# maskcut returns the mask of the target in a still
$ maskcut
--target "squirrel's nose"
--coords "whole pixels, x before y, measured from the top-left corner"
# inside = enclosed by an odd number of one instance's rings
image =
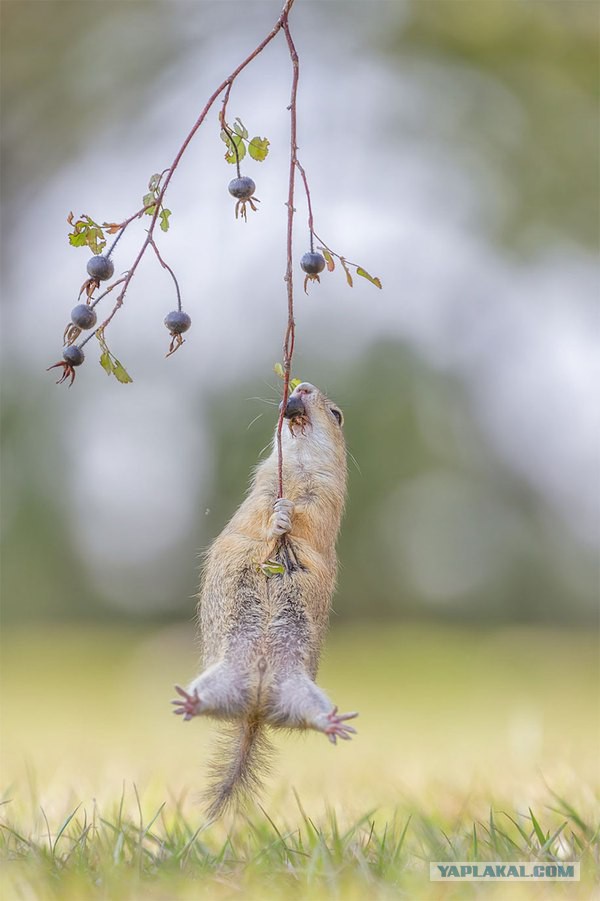
[[[296,389],[289,398],[285,410],[284,416],[288,419],[294,418],[296,416],[301,415],[305,415],[306,410],[303,400],[302,395],[295,392],[299,389]]]

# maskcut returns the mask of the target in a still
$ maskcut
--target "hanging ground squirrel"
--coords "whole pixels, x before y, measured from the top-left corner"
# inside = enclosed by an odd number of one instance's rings
[[[355,731],[347,722],[358,714],[341,714],[314,681],[328,621],[337,568],[335,545],[344,506],[347,470],[342,412],[315,387],[304,381],[291,394],[284,413],[289,427],[282,430],[284,499],[277,499],[278,461],[276,442],[272,454],[257,468],[248,496],[207,552],[199,603],[199,621],[204,671],[185,689],[176,686],[175,712],[187,720],[202,714],[234,722],[234,730],[213,766],[214,778],[208,794],[208,816],[216,817],[231,803],[258,788],[266,748],[264,726],[323,731],[335,745],[337,738],[348,740]],[[285,570],[268,576],[260,565],[273,560]]]

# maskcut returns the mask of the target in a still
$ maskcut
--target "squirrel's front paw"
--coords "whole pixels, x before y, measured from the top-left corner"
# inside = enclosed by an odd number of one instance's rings
[[[284,498],[280,498],[274,502],[274,512],[271,517],[269,524],[270,535],[278,537],[291,531],[292,527],[292,515],[294,511],[294,502]]]
[[[177,684],[174,688],[181,697],[170,702],[177,707],[172,713],[183,716],[184,721],[188,721],[200,713],[201,703],[196,690],[191,695]]]

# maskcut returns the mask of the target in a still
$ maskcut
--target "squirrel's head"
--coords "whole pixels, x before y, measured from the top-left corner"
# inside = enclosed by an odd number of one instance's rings
[[[344,421],[342,411],[315,386],[307,382],[301,382],[292,392],[289,396],[284,415],[289,426],[289,439],[302,442],[317,443],[325,449],[330,448],[340,449],[344,447],[344,440],[342,427]]]

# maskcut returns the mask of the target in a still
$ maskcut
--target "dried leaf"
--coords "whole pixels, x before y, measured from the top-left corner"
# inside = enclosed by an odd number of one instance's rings
[[[352,276],[347,266],[346,261],[343,257],[340,257],[340,262],[346,274],[346,278],[349,286],[353,288],[353,281]]]
[[[320,285],[320,276],[317,274],[306,274],[304,281],[304,293],[308,295],[307,287],[310,282],[317,281]]]
[[[334,271],[335,267],[335,263],[333,258],[330,252],[325,248],[321,247],[320,250],[326,262],[328,271],[330,272]]]
[[[380,289],[382,288],[382,283],[378,277],[373,277],[365,270],[361,267],[357,267],[356,274],[364,278],[373,284]]]

